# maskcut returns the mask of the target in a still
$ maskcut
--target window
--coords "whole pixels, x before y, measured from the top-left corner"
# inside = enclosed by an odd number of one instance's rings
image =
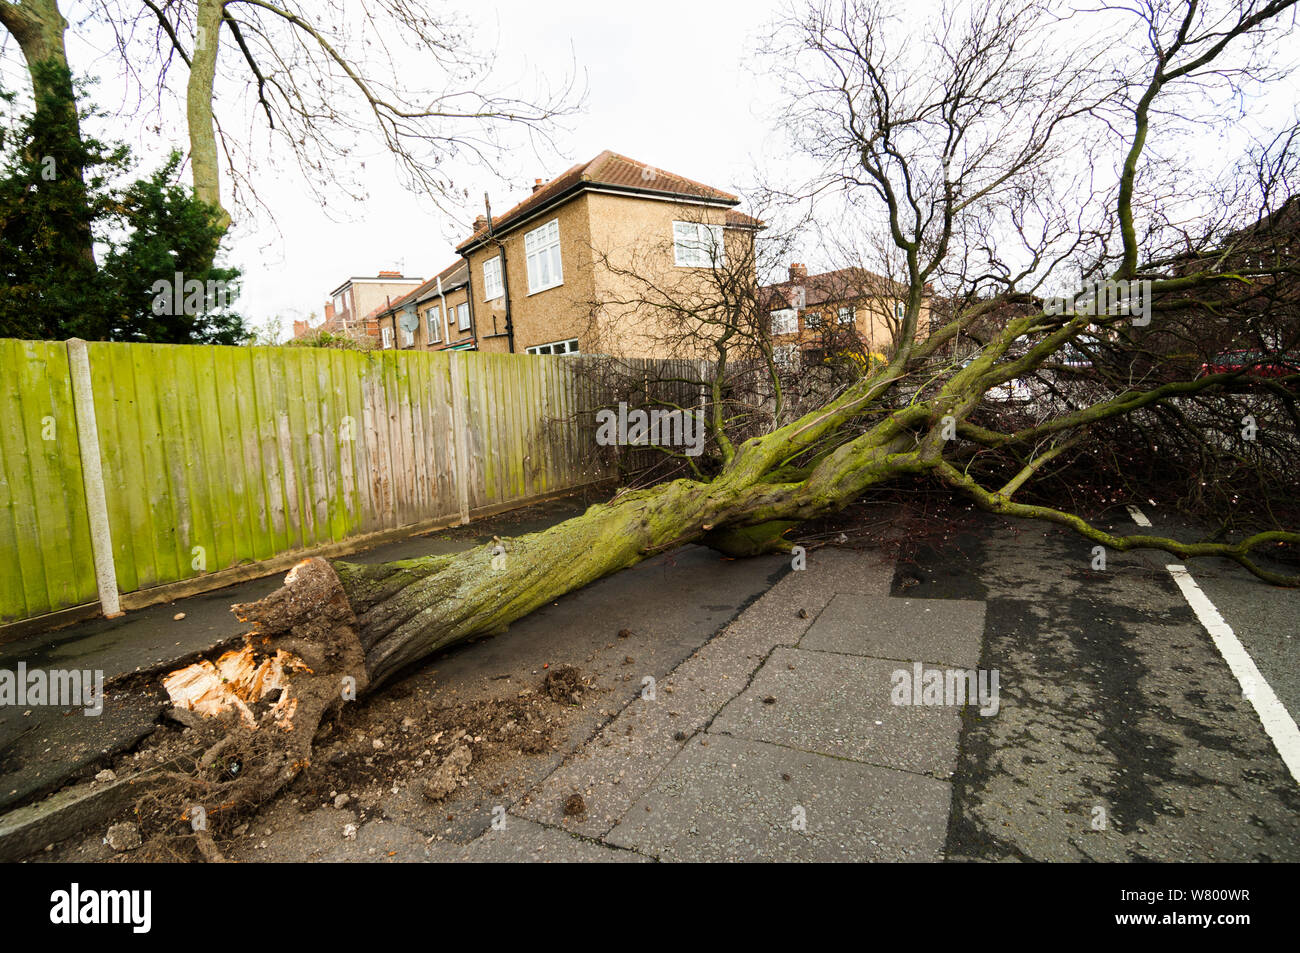
[[[905,305],[901,302],[896,302],[895,311],[896,319],[903,320],[905,312]]]
[[[815,312],[805,313],[805,327],[810,330],[815,330],[823,328],[825,323],[823,314]]]
[[[854,324],[854,309],[850,307],[840,307],[838,310],[838,320],[840,324]]]
[[[409,348],[414,346],[414,335],[413,331],[407,330],[404,326],[401,330],[402,347]]]
[[[773,352],[774,361],[778,367],[785,369],[792,369],[796,364],[799,354],[799,349],[797,345],[787,345],[776,347]]]
[[[558,225],[558,219],[552,221],[525,234],[525,251],[529,293],[533,294],[563,284]]]
[[[334,297],[334,311],[336,315],[341,315],[344,310],[344,302],[345,300],[343,295],[339,294]]]
[[[427,334],[427,340],[431,343],[437,343],[441,342],[441,311],[439,306],[435,305],[426,312]]]
[[[549,354],[579,354],[579,346],[578,339],[570,339],[566,341],[561,341],[525,348],[528,354],[542,355]]]
[[[503,296],[504,292],[501,267],[501,259],[499,254],[483,263],[484,301],[490,301]]]
[[[794,309],[783,309],[771,312],[772,334],[792,334],[797,332],[798,328],[796,313]]]
[[[468,331],[470,328],[470,316],[468,303],[460,303],[455,308],[455,312],[457,319],[458,331]]]
[[[674,260],[676,265],[684,267],[708,267],[714,264],[722,264],[724,260],[723,231],[722,226],[687,222],[673,221]]]
[[[381,334],[382,348],[389,349],[393,347],[393,329],[386,326],[381,328]]]

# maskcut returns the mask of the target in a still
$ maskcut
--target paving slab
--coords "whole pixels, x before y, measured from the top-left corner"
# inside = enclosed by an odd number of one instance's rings
[[[875,594],[887,592],[893,568],[877,554],[826,549],[809,554],[806,570],[789,572],[708,643],[698,649],[655,686],[654,699],[635,697],[591,743],[580,748],[511,810],[514,814],[590,837],[604,836],[681,750],[689,738],[707,726],[721,708],[747,686],[753,674],[776,645],[795,646],[834,595],[836,585]],[[586,814],[575,818],[563,814],[564,802],[571,793],[581,793],[588,804]]]
[[[961,720],[959,707],[892,704],[893,674],[903,663],[777,647],[745,692],[730,702],[710,725],[709,735],[722,733],[891,768],[948,778],[955,767]]]
[[[815,862],[930,861],[941,860],[951,791],[948,782],[738,738],[704,734],[695,738],[606,838],[607,842],[671,861],[811,861]]]
[[[504,827],[487,831],[461,850],[452,860],[459,862],[482,863],[519,862],[540,863],[646,863],[653,859],[634,851],[617,848],[517,817],[507,817]],[[438,860],[445,858],[439,853]]]
[[[862,596],[840,591],[821,613],[800,644],[803,648],[881,658],[949,664],[965,668],[978,667],[984,627],[984,602],[971,600],[925,599]]]

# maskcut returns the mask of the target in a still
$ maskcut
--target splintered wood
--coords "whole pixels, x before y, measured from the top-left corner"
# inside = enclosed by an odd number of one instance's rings
[[[287,673],[297,670],[308,670],[304,662],[282,649],[257,664],[253,646],[245,645],[242,649],[229,651],[219,657],[215,663],[205,660],[168,674],[162,681],[174,706],[206,716],[214,716],[230,708],[236,709],[249,728],[257,728],[257,718],[249,707],[278,692],[278,698],[269,709],[274,721],[285,730],[292,729],[292,718],[298,702],[289,691]]]

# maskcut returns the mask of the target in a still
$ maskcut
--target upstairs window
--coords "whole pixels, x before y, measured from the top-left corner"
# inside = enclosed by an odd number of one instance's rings
[[[524,240],[529,293],[533,294],[562,284],[563,282],[558,220],[552,221],[527,233]]]
[[[456,306],[455,311],[457,318],[458,331],[468,331],[470,328],[470,315],[468,303],[461,303]]]
[[[797,333],[798,329],[797,315],[795,309],[784,309],[771,312],[772,328],[772,334],[776,335]]]
[[[723,232],[722,226],[698,223],[673,221],[674,260],[676,265],[683,267],[708,267],[724,263]]]
[[[393,329],[387,326],[381,327],[381,336],[382,348],[387,349],[391,349],[393,346]]]
[[[427,340],[431,343],[441,343],[441,310],[439,306],[435,305],[426,312]]]
[[[483,265],[484,300],[491,301],[504,295],[500,256],[499,255],[485,261]]]
[[[840,307],[838,310],[838,319],[840,324],[854,324],[854,309],[850,307]]]

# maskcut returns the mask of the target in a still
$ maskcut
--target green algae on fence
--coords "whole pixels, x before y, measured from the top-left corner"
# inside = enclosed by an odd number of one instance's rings
[[[592,435],[579,417],[595,407],[596,390],[580,371],[581,358],[467,353],[141,344],[95,342],[86,345],[118,591],[131,593],[370,534],[459,516],[462,491],[471,510],[552,493],[600,478],[590,459]],[[65,343],[0,340],[0,370],[7,385],[0,393],[0,624],[98,600]]]
[[[97,594],[66,347],[62,342],[0,340],[0,481],[0,624],[95,601]]]

